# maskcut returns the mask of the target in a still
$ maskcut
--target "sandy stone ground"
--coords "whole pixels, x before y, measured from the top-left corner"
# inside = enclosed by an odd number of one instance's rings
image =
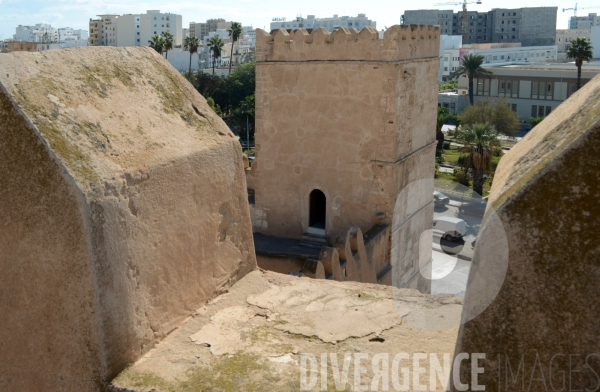
[[[114,391],[252,391],[344,390],[395,390],[394,381],[402,385],[405,381],[403,368],[409,371],[408,389],[402,390],[444,390],[447,382],[443,375],[444,383],[436,376],[434,389],[430,379],[431,353],[435,353],[441,368],[450,365],[449,359],[453,356],[462,304],[462,297],[450,295],[424,295],[414,290],[399,290],[383,286],[350,282],[341,282],[307,279],[258,270],[246,276],[226,292],[196,311],[195,315],[114,380],[111,386]],[[322,354],[327,354],[326,380],[321,378]],[[363,356],[357,369],[364,368],[356,385],[356,356]],[[373,386],[374,370],[382,372],[383,377]],[[407,355],[394,367],[393,358],[402,352]],[[418,367],[421,371],[417,385],[412,374]],[[332,370],[332,355],[336,358],[339,373]],[[344,384],[344,365],[349,370]],[[311,386],[311,370],[316,378]],[[371,366],[376,353],[376,367]],[[303,373],[306,386],[301,384]],[[444,353],[449,361],[444,364]],[[399,376],[393,377],[394,369]],[[314,355],[312,365],[310,354]]]

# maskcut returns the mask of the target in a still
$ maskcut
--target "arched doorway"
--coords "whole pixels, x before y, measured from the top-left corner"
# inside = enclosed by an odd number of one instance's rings
[[[310,194],[309,199],[309,227],[319,229],[325,230],[326,214],[326,198],[323,192],[315,188]]]

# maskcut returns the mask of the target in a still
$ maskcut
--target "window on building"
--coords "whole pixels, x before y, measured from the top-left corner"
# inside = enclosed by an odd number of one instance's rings
[[[531,117],[537,117],[537,105],[532,105],[531,113]]]
[[[538,106],[538,117],[544,117],[544,106],[540,106],[542,105]]]
[[[546,110],[545,115],[548,116],[551,112],[552,110],[550,106],[546,106]]]
[[[512,31],[516,31],[516,28],[512,28]]]
[[[517,112],[517,104],[511,104],[511,107],[512,111]]]

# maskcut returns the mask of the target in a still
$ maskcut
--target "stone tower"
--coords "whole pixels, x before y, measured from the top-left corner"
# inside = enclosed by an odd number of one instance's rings
[[[391,225],[398,196],[410,182],[434,177],[434,164],[439,36],[439,28],[435,26],[412,25],[389,27],[381,40],[377,31],[369,27],[361,30],[341,28],[332,33],[320,28],[310,33],[303,28],[291,33],[283,29],[271,34],[257,30],[256,156],[248,182],[256,191],[253,215],[254,232],[300,240],[305,235],[318,236],[331,247],[353,227],[365,233],[377,224]],[[418,206],[395,230],[410,227],[410,232],[415,234],[430,227],[433,207],[431,202],[432,187],[415,196]]]

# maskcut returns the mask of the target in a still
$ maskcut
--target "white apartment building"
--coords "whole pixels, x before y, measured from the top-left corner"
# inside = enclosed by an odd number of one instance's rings
[[[522,47],[517,43],[497,43],[492,44],[479,44],[463,45],[463,47],[458,49],[454,48],[446,49],[440,63],[440,70],[443,81],[448,80],[450,75],[460,67],[460,62],[465,55],[474,54],[484,56],[484,61],[483,66],[486,67],[516,64],[542,63],[551,62],[556,62],[558,58],[558,53],[557,46],[538,46]]]
[[[558,53],[566,53],[566,48],[570,43],[573,40],[577,38],[583,38],[590,39],[591,35],[591,28],[585,29],[556,29],[556,44],[558,48]]]
[[[336,14],[329,18],[316,18],[315,15],[309,15],[305,18],[299,16],[292,20],[286,20],[286,18],[273,18],[269,28],[272,30],[276,30],[281,28],[294,30],[299,28],[312,29],[323,27],[331,32],[340,27],[354,28],[361,30],[362,28],[370,26],[376,29],[376,22],[367,18],[366,14],[359,14],[355,17],[347,16],[339,16]]]
[[[26,26],[20,25],[16,28],[16,32],[13,36],[13,41],[21,42],[44,43],[60,43],[60,47],[64,47],[83,46],[87,45],[88,39],[88,32],[85,30],[76,30],[69,27],[59,28],[58,29],[53,27],[49,24],[40,23],[33,26]]]
[[[59,28],[58,33],[60,45],[61,48],[84,46],[88,45],[88,40],[89,36],[88,31],[79,29],[75,29],[68,27],[63,28]]]
[[[586,16],[579,16],[581,17],[574,16],[570,18],[569,25],[569,29],[589,29],[594,26],[600,26],[600,16],[596,13],[591,13]]]
[[[449,68],[456,67],[457,61],[454,61],[453,57],[450,53],[446,54],[446,51],[450,51],[452,49],[460,49],[462,46],[462,36],[458,35],[440,35],[440,50],[439,52],[440,60],[439,82],[444,82],[444,76],[448,77],[449,74],[444,75],[444,70]]]
[[[256,43],[256,29],[251,26],[243,26],[243,36],[241,40],[242,45],[246,45],[248,46],[255,47]]]
[[[160,35],[164,32],[170,32],[174,38],[174,46],[182,44],[183,39],[182,34],[182,15],[167,13],[162,13],[158,10],[149,10],[144,14],[128,14],[119,16],[117,22],[118,27],[117,32],[117,46],[121,47],[130,46],[148,46],[148,43],[154,35]]]
[[[148,46],[148,42],[153,36],[168,31],[174,36],[174,46],[182,44],[183,38],[182,19],[181,15],[166,13],[162,13],[158,10],[148,10],[146,14],[104,15],[98,15],[101,19],[94,20],[90,19],[90,31],[89,44],[101,46],[117,46],[121,47],[132,46]]]
[[[13,41],[36,42],[58,42],[58,29],[54,28],[49,24],[40,23],[33,26],[26,26],[20,25],[16,28],[16,32],[13,36]]]
[[[117,46],[117,21],[118,15],[114,14],[103,14],[97,15],[100,19],[90,19],[89,26],[89,37],[88,41],[90,46]]]

